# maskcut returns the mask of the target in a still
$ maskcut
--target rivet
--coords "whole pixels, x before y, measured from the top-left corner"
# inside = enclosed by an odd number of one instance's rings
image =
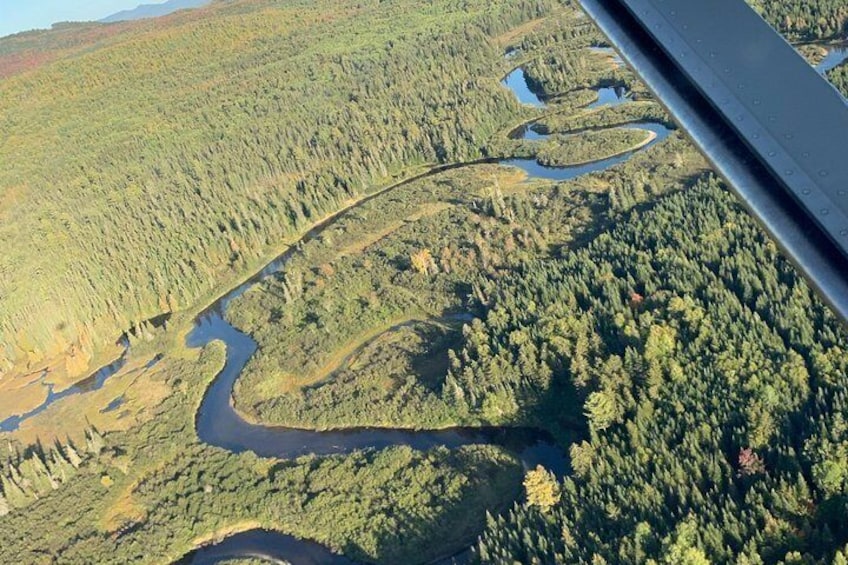
[[[794,135],[790,133],[788,133],[784,135],[785,139],[790,140],[794,138]]]
[[[759,99],[755,99],[754,98],[753,103],[755,106],[759,106],[761,104],[761,100]]]
[[[810,153],[808,152],[803,152],[802,155],[803,158],[808,158],[810,157]]]
[[[776,152],[774,151],[769,151],[768,155],[771,157],[772,157],[776,156]]]
[[[818,174],[819,174],[820,177],[827,177],[829,174],[830,173],[826,170],[820,170]]]
[[[789,169],[784,173],[788,176],[790,176],[794,175],[794,171],[793,169]]]
[[[848,229],[845,229],[841,230],[840,234],[844,237],[848,236]]]
[[[829,209],[822,209],[821,212],[821,214],[826,216],[827,215],[829,214]]]
[[[809,195],[811,192],[812,191],[808,188],[806,188],[802,190],[802,193],[805,195]]]

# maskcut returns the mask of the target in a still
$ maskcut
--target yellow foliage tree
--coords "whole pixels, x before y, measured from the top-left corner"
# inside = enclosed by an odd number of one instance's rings
[[[420,274],[428,274],[434,270],[435,263],[429,249],[425,248],[415,253],[411,254],[410,258],[413,269]]]
[[[539,464],[535,469],[527,472],[523,483],[526,491],[527,500],[528,504],[539,507],[543,512],[547,512],[559,502],[561,497],[561,490],[560,485],[555,476]]]

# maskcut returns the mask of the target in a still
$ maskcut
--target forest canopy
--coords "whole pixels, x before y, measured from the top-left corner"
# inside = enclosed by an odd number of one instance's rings
[[[391,180],[391,176],[416,165],[463,161],[481,157],[484,139],[520,114],[520,105],[490,77],[502,63],[490,38],[561,4],[555,0],[507,2],[471,0],[432,3],[367,1],[341,6],[334,1],[242,2],[216,3],[194,15],[166,18],[161,26],[140,23],[61,60],[39,64],[0,81],[0,187],[0,372],[74,349],[92,350],[112,342],[137,323],[162,313],[192,305],[212,291],[227,273],[241,273],[285,241],[350,199]],[[24,41],[14,37],[0,40],[0,47]]]
[[[788,39],[797,40],[845,39],[848,34],[848,5],[842,0],[748,0],[750,4],[763,14],[768,21],[786,35]]]
[[[604,44],[601,34],[565,0],[363,0],[231,0],[150,23],[83,25],[0,39],[0,375],[28,370],[33,391],[55,392],[39,370],[47,357],[82,350],[87,356],[137,324],[125,368],[97,393],[66,398],[32,418],[56,425],[49,440],[24,443],[22,434],[6,433],[0,463],[0,563],[172,562],[199,545],[254,528],[283,532],[360,560],[378,563],[427,562],[473,545],[470,559],[482,563],[845,565],[848,550],[848,334],[726,188],[631,71],[587,48]],[[392,443],[324,456],[261,457],[244,447],[209,443],[198,432],[201,401],[234,352],[217,339],[196,350],[185,346],[185,331],[204,304],[291,243],[287,263],[221,309],[219,321],[258,345],[224,399],[256,426],[293,426],[308,434],[325,427],[529,427],[571,465],[567,476],[529,464],[508,444],[415,448]],[[844,34],[844,1],[752,1],[795,42]],[[642,122],[668,126],[664,139],[612,168],[560,182],[532,179],[496,160],[519,156],[562,165],[607,156],[644,142],[644,132],[616,128]],[[499,80],[519,64],[545,109],[522,107]],[[600,86],[633,94],[622,106],[593,108]],[[154,331],[142,319],[179,310],[174,330]],[[848,65],[829,73],[837,87],[848,91]],[[518,138],[531,127],[548,141]]]
[[[494,304],[486,321],[461,352],[462,366],[454,371],[460,389],[479,398],[529,382],[539,371],[480,387],[480,377],[506,361],[529,358],[548,365],[554,383],[561,379],[574,384],[582,394],[592,437],[570,447],[575,474],[563,482],[560,501],[546,512],[535,506],[518,506],[507,516],[491,520],[479,548],[478,558],[485,563],[644,563],[650,559],[664,563],[829,563],[846,544],[848,415],[848,334],[734,199],[712,179],[704,179],[696,188],[664,198],[648,213],[634,212],[627,220],[562,261],[530,263],[521,274],[488,283]],[[520,331],[528,335],[520,347],[499,338]],[[699,556],[694,560],[681,560],[681,555]]]

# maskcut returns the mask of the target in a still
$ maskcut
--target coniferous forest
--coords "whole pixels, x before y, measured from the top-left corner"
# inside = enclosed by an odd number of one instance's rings
[[[844,63],[842,65],[838,66],[829,72],[828,75],[829,80],[842,92],[844,96],[848,97],[848,64]]]
[[[0,300],[0,371],[30,370],[33,365],[74,348],[96,350],[145,319],[191,305],[211,293],[227,270],[242,270],[345,202],[410,166],[470,160],[481,157],[481,141],[518,115],[519,107],[494,80],[484,80],[497,56],[486,39],[541,14],[555,2],[464,2],[422,9],[413,3],[393,3],[391,9],[377,1],[347,5],[307,2],[218,2],[205,14],[184,13],[162,28],[145,22],[103,40],[95,32],[94,49],[80,47],[59,62],[8,75],[0,84],[3,204]],[[13,36],[7,58],[20,54]]]
[[[460,390],[478,391],[473,384],[494,365],[528,357],[550,367],[551,377],[571,380],[585,398],[584,409],[590,428],[589,438],[570,447],[574,476],[564,480],[558,505],[549,509],[520,506],[504,517],[491,519],[478,553],[483,562],[642,563],[651,558],[663,563],[841,563],[835,555],[846,543],[846,386],[848,353],[845,332],[724,190],[709,178],[687,192],[665,199],[649,212],[635,215],[563,262],[529,264],[518,277],[492,285],[493,305],[488,321],[464,348],[455,375]],[[517,389],[539,372],[520,372],[499,387]],[[527,334],[526,346],[515,347],[499,337],[523,331]]]
[[[848,30],[848,6],[842,0],[750,0],[750,4],[763,14],[769,22],[786,35],[789,39],[808,41],[826,39],[844,39]]]
[[[252,533],[288,535],[281,547],[264,547],[278,561],[382,563],[845,565],[848,561],[848,334],[628,67],[617,60],[600,33],[572,0],[216,0],[204,7],[150,20],[108,24],[72,23],[0,39],[0,408],[0,563],[190,563],[196,551]],[[840,1],[750,0],[791,42],[821,50],[846,37],[846,5]],[[826,76],[848,96],[848,62]],[[244,546],[232,563],[263,562]],[[246,436],[234,439],[215,429],[216,419]],[[357,433],[377,438],[354,446]]]

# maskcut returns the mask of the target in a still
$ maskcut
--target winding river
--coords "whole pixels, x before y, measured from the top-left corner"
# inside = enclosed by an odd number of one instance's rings
[[[441,430],[413,430],[370,428],[329,431],[316,431],[258,425],[247,422],[234,410],[231,399],[233,387],[242,370],[257,348],[256,342],[248,335],[238,330],[226,320],[225,313],[229,304],[253,285],[283,268],[298,246],[294,246],[249,281],[223,297],[198,316],[193,329],[186,338],[187,345],[193,348],[202,347],[217,339],[226,343],[227,357],[225,366],[206,393],[197,416],[197,430],[201,441],[235,452],[250,450],[262,456],[288,458],[309,454],[325,455],[350,453],[355,450],[405,445],[421,450],[437,446],[456,447],[482,443],[499,445],[517,455],[526,469],[541,464],[561,477],[569,469],[565,454],[544,433],[537,430],[517,428],[457,428]],[[351,560],[333,553],[320,544],[275,532],[254,530],[228,537],[220,543],[201,548],[186,556],[180,563],[202,564],[215,563],[232,557],[259,557],[272,561],[300,564],[350,564]],[[664,126],[652,123],[641,123],[625,127],[650,131],[657,135],[655,139],[638,150],[585,165],[570,167],[545,167],[530,159],[504,159],[501,164],[522,168],[529,178],[567,180],[592,172],[602,171],[627,160],[634,154],[663,140],[672,132]],[[515,93],[521,103],[542,109],[547,105],[529,88],[522,68],[518,68],[504,79],[503,84]],[[629,98],[612,88],[599,89],[599,98],[590,108],[628,103]],[[523,139],[542,140],[549,136],[537,132],[529,125],[523,129]],[[303,243],[314,239],[331,221],[312,229],[303,239]]]
[[[848,43],[827,47],[827,54],[816,67],[816,70],[823,75],[840,65],[848,59]]]
[[[293,246],[249,280],[219,299],[196,318],[194,327],[185,340],[188,347],[199,348],[219,339],[226,344],[226,364],[206,393],[196,418],[197,433],[203,442],[235,452],[251,451],[265,457],[292,458],[307,454],[327,455],[348,453],[356,450],[404,445],[423,450],[438,446],[453,448],[473,444],[496,444],[516,454],[527,469],[540,463],[560,476],[567,472],[568,464],[564,452],[539,430],[515,428],[456,428],[435,431],[367,428],[323,432],[252,424],[246,421],[234,410],[231,400],[233,386],[258,346],[253,339],[227,322],[225,313],[231,301],[259,282],[283,268],[298,246]],[[219,543],[200,548],[185,556],[179,563],[196,564],[215,563],[236,557],[254,557],[276,562],[297,565],[346,565],[355,563],[348,558],[334,553],[319,543],[272,531],[252,530],[230,536]],[[660,124],[647,122],[619,127],[653,132],[655,138],[639,149],[583,165],[568,167],[545,167],[531,159],[505,159],[499,163],[524,170],[529,178],[561,181],[608,169],[630,159],[633,155],[666,139],[672,131]],[[88,392],[101,388],[109,378],[124,367],[130,343],[122,337],[125,352],[121,357],[78,384],[58,393],[46,381],[48,374],[46,369],[33,385],[46,386],[49,392],[41,405],[29,412],[0,421],[0,432],[15,431],[21,422],[42,412],[53,403],[69,396]],[[529,87],[523,70],[520,66],[503,79],[503,85],[514,93],[521,103],[543,110],[548,106]],[[586,107],[592,109],[629,103],[631,99],[616,88],[600,88],[598,92],[598,100]],[[816,70],[823,73],[848,59],[848,46],[831,50]],[[549,135],[537,132],[532,121],[515,131],[517,138],[532,141],[544,141]],[[438,167],[396,186],[412,182],[430,174],[474,164],[467,163]],[[335,219],[331,218],[307,233],[301,242],[312,240]],[[612,56],[615,64],[620,66],[621,60],[609,48],[594,48],[595,52]],[[104,411],[119,408],[123,398],[116,398]],[[455,557],[461,562],[469,554],[467,550]],[[157,356],[146,365],[148,369],[161,358]],[[508,57],[518,55],[518,51],[508,53]]]
[[[216,340],[226,343],[226,363],[205,394],[196,418],[197,433],[203,442],[235,452],[252,451],[264,457],[291,458],[307,454],[327,455],[348,453],[365,448],[377,449],[401,445],[423,450],[438,446],[453,448],[475,444],[493,444],[501,446],[518,456],[524,466],[529,469],[541,464],[561,477],[568,471],[568,463],[564,453],[545,433],[538,430],[518,428],[457,428],[441,430],[416,430],[369,428],[329,431],[314,431],[252,424],[246,421],[234,410],[231,399],[234,385],[246,364],[257,349],[257,343],[226,320],[225,313],[230,303],[250,288],[283,268],[298,246],[293,247],[271,262],[252,278],[222,297],[196,317],[194,327],[186,338],[187,347],[200,348]],[[348,564],[354,562],[317,543],[270,531],[254,530],[230,536],[218,544],[200,548],[185,556],[179,563],[214,563],[234,557],[258,557],[274,562],[300,564]],[[652,131],[657,137],[638,150],[585,165],[570,167],[545,167],[530,159],[505,159],[499,163],[523,169],[531,179],[568,180],[588,173],[606,170],[629,159],[636,153],[665,139],[671,133],[667,127],[652,123],[639,123],[623,127]],[[0,431],[13,431],[24,420],[42,411],[59,399],[99,388],[125,365],[126,351],[121,358],[101,369],[86,381],[55,395],[49,387],[48,399],[32,412],[0,422]],[[519,67],[504,79],[503,85],[515,93],[520,102],[541,109],[547,106],[528,86],[523,69]],[[587,107],[592,108],[628,103],[630,99],[615,89],[603,88],[598,90],[599,100]],[[532,122],[520,130],[520,138],[540,141],[549,136],[534,131]],[[440,166],[396,186],[412,182],[428,175],[475,163]],[[312,240],[334,221],[334,217],[306,233],[301,242]],[[118,408],[122,399],[116,399],[106,410]],[[462,562],[467,550],[454,558]],[[382,194],[376,193],[361,202]],[[38,382],[43,384],[46,372]],[[158,361],[155,357],[148,366]]]
[[[189,338],[189,343],[201,347],[216,335],[228,345],[228,366],[210,390],[209,396],[227,395],[227,386],[218,384],[226,382],[231,387],[244,364],[256,348],[256,344],[247,336],[237,331],[224,321],[223,312],[229,302],[255,283],[279,270],[286,262],[288,255],[284,254],[267,265],[257,276],[222,298],[196,320],[196,326]],[[655,136],[652,141],[639,149],[616,156],[582,165],[567,167],[546,167],[531,159],[504,159],[501,164],[521,168],[531,178],[561,181],[572,179],[585,174],[606,170],[631,158],[633,154],[646,149],[666,139],[671,132],[665,125],[650,122],[618,126],[623,129],[635,129],[653,132]],[[45,400],[38,406],[24,414],[14,415],[0,421],[0,433],[16,431],[22,422],[41,413],[54,403],[70,396],[87,393],[102,388],[108,379],[124,367],[129,345],[125,336],[118,343],[126,348],[124,353],[117,359],[70,388],[57,392],[48,381],[49,372],[45,369],[38,380],[28,386],[40,385],[48,388]],[[501,82],[523,104],[541,109],[547,108],[545,102],[530,89],[522,67],[518,67]],[[848,43],[827,47],[827,56],[814,68],[823,75],[848,60]],[[592,109],[629,103],[631,99],[615,87],[597,88],[598,99],[586,107]],[[537,132],[531,122],[516,130],[518,139],[541,141],[551,136]],[[209,442],[239,451],[252,448],[231,439],[235,434],[209,435],[222,441]],[[624,62],[614,49],[607,47],[592,47],[588,50],[599,55],[608,56],[616,67],[622,67]],[[203,404],[199,421],[216,420],[210,416],[203,416],[222,404],[210,401]],[[242,438],[256,433],[251,426],[232,420],[231,424],[238,426]],[[418,180],[423,176],[467,165],[461,164],[438,167],[409,181]],[[321,452],[308,447],[320,447],[304,434],[302,439],[308,443],[303,452]],[[507,60],[519,56],[521,50],[511,50],[506,53]],[[121,403],[119,398],[103,411],[114,409]],[[145,368],[149,368],[160,359],[156,358],[150,361]],[[162,321],[160,316],[151,321],[155,325]],[[313,230],[305,238],[313,237],[317,232]],[[232,418],[223,414],[222,420]]]

